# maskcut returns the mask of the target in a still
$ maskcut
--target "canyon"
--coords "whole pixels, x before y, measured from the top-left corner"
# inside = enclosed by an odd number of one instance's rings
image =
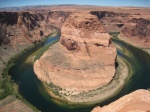
[[[0,13],[0,95],[0,99],[8,95],[10,93],[7,91],[11,91],[13,90],[9,90],[9,86],[12,84],[6,81],[8,76],[7,75],[8,69],[13,65],[12,61],[16,59],[18,56],[32,48],[32,46],[35,46],[45,40],[45,36],[46,37],[54,33],[56,31],[55,30],[52,25],[60,27],[69,14],[71,12],[65,12],[65,15],[63,11],[47,11],[43,13],[42,11],[37,12],[35,11],[24,11],[18,12],[20,11],[15,12],[7,11],[9,12],[4,11]],[[4,103],[5,99],[1,101],[2,105],[1,107],[1,111],[8,111],[15,106],[17,102],[18,108],[14,109],[15,112],[18,111],[18,112],[23,109],[25,104],[23,103],[19,103],[22,102],[14,97],[14,96],[9,98],[9,95],[7,99],[6,97],[6,101],[9,103]],[[33,109],[28,108],[28,106],[25,106],[25,111],[30,110],[30,111]],[[11,104],[10,108],[5,108],[10,104]],[[53,20],[54,20],[58,21],[54,23]],[[14,101],[14,103],[10,102]],[[8,83],[10,84],[5,84]]]
[[[118,38],[127,42],[133,45],[141,48],[150,54],[150,38],[149,40],[150,32],[150,19],[149,8],[111,7],[77,6],[57,6],[49,7],[41,6],[43,7],[31,8],[27,8],[19,9],[19,11],[13,10],[4,11],[0,12],[0,82],[3,81],[3,71],[9,61],[9,59],[19,53],[26,48],[35,45],[39,43],[47,36],[55,32],[53,25],[61,29],[61,34],[60,41],[50,47],[41,57],[41,58],[34,63],[34,70],[37,76],[41,81],[45,82],[46,87],[51,89],[53,91],[59,91],[62,95],[61,100],[65,100],[77,102],[83,102],[93,101],[98,97],[91,97],[85,98],[81,97],[77,98],[78,94],[83,94],[93,90],[95,90],[108,84],[112,80],[115,75],[116,71],[115,64],[117,51],[115,46],[111,43],[111,36],[107,33],[116,32],[120,32]],[[95,112],[101,112],[112,111],[116,112],[133,111],[131,112],[143,111],[148,112],[150,107],[149,96],[149,90],[138,90],[117,100],[107,106],[102,107],[98,107],[92,111]],[[10,108],[14,108],[15,103],[11,103],[13,101],[20,102],[20,109],[18,106],[14,112],[20,111],[18,110],[25,108],[25,111],[32,111],[30,108],[26,107],[24,103],[17,99],[13,97],[8,96],[5,100],[0,101],[1,111],[9,111]],[[0,95],[5,93],[4,89],[0,87]],[[59,98],[49,91],[49,94],[56,99]],[[4,103],[8,98],[12,106],[8,107],[9,103]]]
[[[62,92],[68,92],[73,94],[71,95],[79,94],[82,92],[88,92],[86,91],[96,90],[96,89],[105,85],[111,81],[113,76],[115,75],[115,68],[116,50],[115,46],[110,42],[110,35],[105,31],[107,30],[103,27],[102,23],[96,16],[92,15],[88,12],[81,12],[77,13],[77,12],[69,16],[67,20],[65,22],[61,29],[61,33],[60,42],[54,45],[48,50],[47,50],[39,60],[35,61],[34,66],[34,71],[38,78],[43,81],[50,85],[51,83],[58,87],[62,88]]]
[[[62,26],[62,24],[67,17],[69,16],[69,12],[66,12],[65,15],[63,11],[61,11],[55,12],[51,11],[43,13],[39,11],[39,12],[32,11],[29,12],[0,12],[0,35],[0,61],[1,65],[0,66],[0,75],[9,60],[9,59],[28,47],[38,43],[47,36],[53,33],[54,32],[52,26],[53,25],[60,27]],[[55,20],[58,22],[53,22]],[[10,18],[11,16],[11,20]]]

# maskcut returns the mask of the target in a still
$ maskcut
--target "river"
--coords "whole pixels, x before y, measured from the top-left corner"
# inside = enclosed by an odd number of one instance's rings
[[[131,65],[132,75],[126,82],[123,88],[116,94],[107,100],[99,104],[93,105],[88,107],[79,105],[70,105],[63,102],[60,102],[50,97],[44,88],[41,81],[37,79],[36,75],[34,73],[33,69],[33,65],[34,59],[38,53],[46,49],[45,48],[45,47],[50,45],[54,42],[58,40],[59,40],[60,35],[59,31],[58,34],[54,36],[50,36],[46,41],[29,50],[29,51],[25,53],[15,61],[15,65],[10,68],[9,73],[12,77],[13,82],[19,86],[18,90],[21,96],[27,101],[34,106],[39,110],[43,112],[88,112],[97,105],[103,106],[103,105],[111,103],[111,102],[116,100],[124,95],[129,93],[138,89],[149,89],[150,87],[150,55],[149,55],[145,52],[141,50],[116,39],[112,39],[113,43],[117,45],[118,47],[117,51],[117,55],[123,58]],[[120,50],[119,47],[121,48]]]

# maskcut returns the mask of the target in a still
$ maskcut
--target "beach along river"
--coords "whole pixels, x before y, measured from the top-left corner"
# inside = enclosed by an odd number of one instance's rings
[[[18,90],[22,97],[38,109],[43,112],[89,112],[95,105],[99,105],[102,106],[106,104],[108,104],[116,100],[124,95],[129,93],[138,89],[149,89],[150,87],[150,55],[149,55],[145,52],[141,50],[116,39],[112,39],[113,43],[116,44],[117,48],[117,55],[123,58],[130,64],[131,74],[129,77],[121,90],[110,98],[106,100],[99,104],[91,105],[93,106],[74,105],[68,104],[64,102],[58,101],[50,97],[48,93],[46,91],[41,81],[37,79],[36,75],[34,74],[33,65],[34,60],[39,58],[49,46],[50,45],[54,42],[59,40],[60,36],[60,32],[57,32],[57,34],[49,37],[46,41],[38,45],[34,48],[31,49],[25,53],[15,61],[15,65],[10,68],[9,73],[12,77],[12,79],[18,86]]]

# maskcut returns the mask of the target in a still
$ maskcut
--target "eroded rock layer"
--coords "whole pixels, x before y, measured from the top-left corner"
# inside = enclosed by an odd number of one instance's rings
[[[110,37],[103,26],[103,25],[97,17],[87,12],[81,12],[79,13],[75,13],[70,16],[69,17],[64,24],[61,31],[61,35],[60,42],[54,45],[47,51],[44,54],[40,59],[35,62],[34,66],[34,70],[38,78],[43,81],[49,84],[52,83],[57,86],[61,88],[75,92],[79,92],[92,90],[102,86],[106,84],[111,81],[115,73],[115,68],[116,48],[111,44],[110,43]]]
[[[149,112],[150,110],[150,92],[147,90],[138,90],[136,91],[125,96],[124,96],[116,101],[108,105],[101,108],[102,107],[97,107],[92,110],[92,112]]]
[[[51,27],[53,25],[59,27],[61,27],[64,22],[68,16],[69,16],[70,12],[58,11],[44,11],[40,10],[42,11],[31,11],[7,12],[0,12],[0,78],[1,80],[1,75],[6,65],[10,58],[21,52],[26,48],[41,41],[44,38],[53,32],[54,32],[55,28]],[[54,21],[55,19],[55,23]]]
[[[119,34],[120,39],[122,39],[128,42],[129,43],[130,43],[139,47],[146,48],[150,48],[150,19],[138,18],[133,18],[129,20],[128,19],[128,23],[127,21],[121,31],[120,36]]]
[[[56,27],[61,27],[64,22],[68,16],[69,16],[70,12],[56,11],[46,11],[44,12],[40,11],[34,12],[36,11],[33,11],[29,12],[0,12],[0,45],[4,45],[8,46],[9,45],[15,47],[16,49],[18,44],[24,45],[22,44],[31,44],[41,40],[44,37],[52,33],[52,27],[51,29],[50,25],[58,26]],[[11,20],[10,18],[11,16]]]
[[[0,12],[1,19],[0,20],[0,28],[1,26],[0,33],[0,45],[10,45],[16,48],[18,44],[24,45],[22,44],[31,44],[42,39],[45,35],[46,36],[52,32],[52,30],[50,26],[46,25],[43,15],[38,13],[20,12],[21,13],[15,12]],[[10,18],[11,16],[11,20]]]
[[[122,32],[125,36],[130,37],[134,37],[145,38],[148,37],[146,38],[150,37],[150,20],[145,19],[141,18],[136,19],[138,18],[134,18],[130,20],[125,24],[125,26],[122,30]]]

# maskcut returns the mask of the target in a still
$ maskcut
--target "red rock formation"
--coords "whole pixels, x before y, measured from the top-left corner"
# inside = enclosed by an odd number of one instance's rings
[[[68,19],[68,16],[72,13],[68,11],[64,12],[66,11],[52,11],[48,12],[48,13],[46,17],[46,21],[47,23],[55,26],[59,28],[61,28],[66,19],[67,17]]]
[[[64,21],[67,17],[68,12],[66,12],[66,14],[67,15],[63,15],[65,12],[61,11],[60,12],[54,11],[52,12],[56,14],[55,15],[53,18],[53,13],[50,17],[51,12],[49,15],[47,13],[51,11],[44,11],[44,13],[41,9],[40,11],[34,11],[20,12],[22,11],[14,12],[0,12],[0,66],[0,80],[1,78],[1,74],[6,65],[5,65],[9,60],[12,56],[13,57],[20,52],[31,45],[32,45],[40,41],[46,36],[52,33],[53,31],[52,27],[51,26],[52,23],[45,20],[51,20],[51,18],[55,19],[57,22],[53,25],[57,24],[55,25],[61,26],[63,21],[57,21],[57,17],[61,15],[61,17]]]
[[[60,40],[63,45],[69,50],[72,50],[68,47],[76,46],[77,47],[79,43],[80,44],[91,44],[99,46],[109,46],[109,41],[110,37],[106,32],[105,28],[104,28],[102,23],[98,20],[96,16],[88,14],[83,14],[85,13],[80,14],[81,13],[77,14],[72,14],[67,20],[62,28],[62,33],[61,40]],[[79,48],[76,49],[80,50],[79,49]]]
[[[129,43],[133,44],[139,47],[148,48],[150,47],[150,20],[141,18],[132,18],[132,19],[128,21],[122,29],[120,35],[118,36],[122,39],[123,39]]]
[[[123,26],[123,29],[121,31],[125,36],[130,37],[136,37],[143,38],[150,37],[150,21],[142,18],[136,19],[138,18],[134,18],[127,23],[126,24],[124,28]]]
[[[124,24],[128,18],[129,16],[129,14],[125,13],[109,11],[91,11],[91,14],[96,15],[100,20],[101,18],[102,23],[103,21],[104,27],[108,30],[106,31],[113,32],[120,32],[122,27],[124,26]]]
[[[52,83],[64,89],[75,92],[79,92],[91,90],[96,89],[106,84],[111,81],[115,73],[115,68],[116,48],[111,44],[110,43],[110,37],[103,26],[103,25],[97,17],[86,12],[81,12],[83,13],[75,13],[70,16],[69,17],[65,22],[62,28],[61,33],[61,37],[60,41],[47,51],[44,54],[40,59],[35,62],[34,66],[34,70],[38,78],[43,81],[49,84]]]
[[[52,31],[52,30],[49,26],[44,23],[44,19],[42,15],[37,13],[38,14],[35,14],[27,12],[19,12],[21,13],[15,12],[1,12],[0,15],[2,17],[0,21],[1,30],[0,31],[0,35],[1,39],[0,44],[4,44],[5,45],[9,44],[15,47],[17,44],[21,44],[34,43],[35,40],[40,40],[45,36],[51,33]],[[11,15],[11,19],[9,18]]]
[[[1,26],[0,33],[0,45],[10,45],[16,48],[17,44],[26,44],[35,43],[35,42],[40,40],[52,32],[52,28],[49,26],[52,25],[60,27],[61,27],[64,22],[68,16],[69,16],[70,12],[58,11],[40,12],[42,11],[32,11],[28,12],[0,12],[0,28]],[[11,16],[11,20],[10,18]]]
[[[101,108],[99,107],[94,108],[92,111],[93,112],[149,112],[150,110],[150,92],[147,90],[138,90],[122,97],[116,101],[108,105]]]

